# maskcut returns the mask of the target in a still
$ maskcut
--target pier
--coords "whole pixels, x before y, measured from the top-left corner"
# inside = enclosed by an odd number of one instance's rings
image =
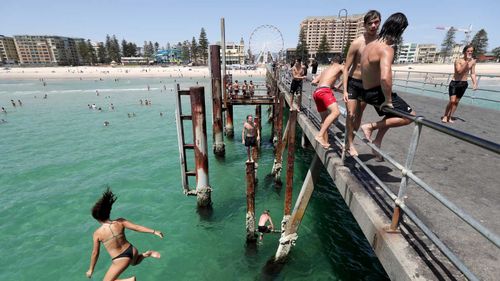
[[[259,171],[272,174],[277,184],[282,181],[281,170],[285,169],[284,185],[285,189],[281,239],[274,260],[278,263],[286,262],[286,256],[293,254],[293,247],[308,247],[300,244],[300,224],[312,194],[320,165],[324,166],[338,190],[387,273],[392,280],[494,280],[500,273],[500,242],[498,234],[500,230],[499,181],[495,176],[500,165],[500,127],[497,123],[498,111],[462,104],[456,113],[457,121],[453,124],[440,124],[440,116],[448,100],[417,95],[395,89],[417,111],[417,117],[405,116],[413,121],[409,126],[390,129],[380,149],[369,143],[359,131],[354,139],[360,156],[352,157],[344,154],[345,130],[345,110],[340,102],[342,116],[329,131],[331,147],[326,150],[313,139],[319,129],[320,119],[311,96],[313,89],[309,83],[304,83],[302,94],[294,96],[289,93],[289,72],[285,69],[273,69],[268,65],[266,87],[253,97],[229,97],[225,86],[211,89],[223,88],[224,102],[217,102],[222,108],[214,110],[214,114],[224,113],[226,118],[214,116],[213,120],[226,120],[226,136],[230,138],[234,132],[228,131],[228,120],[232,122],[232,106],[255,106],[258,123],[261,119],[261,105],[270,105],[275,155],[273,171]],[[247,210],[245,221],[247,242],[256,242],[255,189],[257,162],[242,160],[242,174],[247,180],[246,194]],[[292,189],[294,156],[298,127],[302,133],[302,145],[309,147],[316,153],[300,191]],[[369,105],[363,115],[363,123],[381,119]],[[287,125],[283,131],[283,110],[289,110]],[[184,186],[185,194],[199,195],[199,186],[195,192]],[[223,126],[219,123],[214,131],[214,142]],[[292,192],[300,193],[292,210]],[[378,162],[372,150],[383,156],[384,162]],[[287,167],[282,167],[283,157],[287,157]],[[216,191],[217,187],[209,187],[209,192]],[[337,100],[341,101],[341,94],[337,93]],[[221,80],[212,78],[212,82]]]

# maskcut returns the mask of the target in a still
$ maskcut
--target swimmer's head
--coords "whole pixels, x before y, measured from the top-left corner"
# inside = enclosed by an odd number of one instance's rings
[[[108,186],[106,190],[102,195],[102,196],[95,204],[92,209],[92,216],[97,220],[101,222],[103,222],[109,219],[113,203],[115,202],[117,198],[116,197],[112,192],[109,186]]]
[[[268,214],[269,216],[270,212],[267,208],[266,210],[263,211],[263,214]]]
[[[402,34],[408,25],[408,21],[406,17],[403,13],[394,13],[385,21],[379,34],[379,40],[385,40],[388,44],[392,44],[396,45],[400,42]]]
[[[249,116],[248,114],[246,118],[247,120],[248,121],[252,121],[253,117],[250,113]]]

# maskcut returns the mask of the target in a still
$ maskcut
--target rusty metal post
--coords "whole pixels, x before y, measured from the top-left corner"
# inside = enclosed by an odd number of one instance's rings
[[[246,195],[247,202],[246,225],[246,238],[247,242],[251,242],[256,241],[256,237],[255,233],[256,233],[255,227],[256,223],[255,214],[255,171],[254,173],[255,167],[255,162],[251,161],[246,161],[246,180],[247,184]]]
[[[212,189],[209,185],[209,171],[208,162],[207,133],[205,112],[205,104],[204,87],[190,87],[191,109],[193,128],[193,133],[195,157],[197,203],[199,207],[207,207],[211,205],[211,193]]]
[[[288,153],[287,162],[286,181],[285,198],[284,215],[288,217],[291,213],[292,198],[293,184],[294,164],[295,152],[295,137],[297,117],[298,113],[296,109],[292,109],[290,113],[289,123],[288,142]]]
[[[222,109],[222,101],[221,78],[220,51],[220,45],[210,45],[210,62],[211,78],[212,94],[213,116],[213,153],[219,156],[224,156],[225,152],[225,145],[223,139],[223,132]]]
[[[225,130],[227,138],[228,137],[234,137],[233,115],[233,105],[229,102],[227,103],[226,114],[226,130]]]

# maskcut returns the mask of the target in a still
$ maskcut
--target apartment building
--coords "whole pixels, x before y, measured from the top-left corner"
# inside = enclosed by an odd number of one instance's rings
[[[226,48],[225,53],[226,63],[227,65],[236,64],[245,64],[246,61],[245,46],[243,38],[241,38],[239,44],[234,42],[226,42]],[[216,44],[221,45],[221,42],[217,42]]]
[[[415,61],[413,62],[420,63],[433,63],[436,61],[437,57],[437,46],[434,44],[418,44],[415,56]]]
[[[13,36],[19,59],[20,64],[39,65],[80,65],[82,60],[78,50],[78,44],[85,41],[81,38],[73,38],[58,36],[19,35]]]
[[[364,30],[363,20],[364,14],[359,14],[357,15],[352,15],[347,17],[347,19],[341,16],[340,18],[335,16],[318,16],[308,17],[300,23],[300,28],[305,32],[307,47],[310,57],[311,58],[315,57],[319,46],[324,35],[326,36],[329,48],[329,53],[334,53],[341,54],[346,46],[356,38],[363,34]]]
[[[416,43],[406,43],[401,45],[400,49],[398,51],[398,56],[397,63],[413,63],[416,61],[417,45]]]
[[[1,35],[0,36],[0,64],[14,64],[19,62],[19,59],[15,45],[14,38]]]

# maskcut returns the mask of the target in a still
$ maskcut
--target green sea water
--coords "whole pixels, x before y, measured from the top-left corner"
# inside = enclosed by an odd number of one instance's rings
[[[123,217],[136,223],[163,231],[166,237],[162,240],[150,234],[126,232],[128,240],[141,251],[153,248],[162,254],[161,260],[148,259],[138,266],[128,268],[121,277],[135,276],[140,280],[384,280],[388,278],[326,172],[322,170],[320,183],[316,188],[299,231],[299,238],[286,263],[279,267],[268,262],[277,249],[279,234],[268,234],[260,246],[245,245],[245,164],[246,151],[241,142],[241,126],[245,115],[255,111],[249,107],[236,107],[235,112],[235,139],[225,139],[226,155],[222,160],[209,153],[209,175],[212,188],[213,213],[199,213],[196,207],[196,198],[183,195],[181,186],[176,126],[174,118],[175,102],[175,84],[180,83],[182,89],[198,84],[205,87],[209,149],[211,153],[211,109],[209,80],[200,78],[166,79],[79,80],[48,80],[45,88],[39,80],[12,81],[0,79],[0,106],[7,108],[7,114],[0,113],[0,118],[6,121],[0,124],[0,235],[0,280],[87,280],[85,273],[89,265],[93,231],[100,225],[90,216],[90,208],[108,184],[119,197],[112,210],[112,218]],[[269,142],[270,126],[264,123],[256,196],[256,212],[269,208],[275,224],[279,225],[283,213],[284,188],[276,187],[268,175],[273,163],[272,146]],[[313,155],[311,151],[297,147],[294,175],[294,199],[298,194]],[[102,246],[93,280],[101,280],[112,261]],[[152,106],[140,106],[139,99],[151,99]],[[22,101],[23,106],[12,107],[10,99]],[[102,108],[101,112],[87,108],[93,103]],[[102,126],[106,119],[111,126]],[[135,113],[135,117],[128,117],[128,113]],[[112,102],[115,110],[109,109]]]

